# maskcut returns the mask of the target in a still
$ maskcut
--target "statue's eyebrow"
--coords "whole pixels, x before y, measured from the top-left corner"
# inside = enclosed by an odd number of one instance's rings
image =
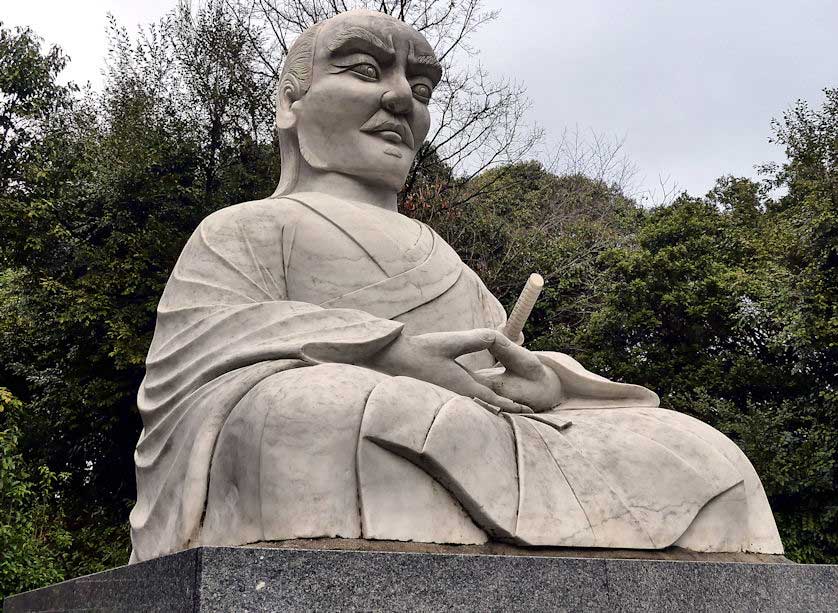
[[[389,63],[395,60],[395,50],[392,43],[387,43],[370,31],[359,26],[350,26],[339,32],[329,44],[328,48],[331,54],[346,54],[356,52],[366,53],[373,56],[376,60],[382,63]]]
[[[411,43],[407,61],[408,67],[412,73],[423,75],[431,79],[435,87],[442,78],[443,69],[440,63],[434,55],[415,55],[414,51],[413,44]]]

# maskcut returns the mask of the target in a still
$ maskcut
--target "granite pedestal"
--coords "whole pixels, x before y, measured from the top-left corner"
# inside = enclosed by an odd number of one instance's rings
[[[104,611],[311,611],[315,610],[364,611],[706,611],[838,611],[838,566],[563,557],[456,554],[264,548],[226,548],[204,547],[72,580],[9,598],[3,603],[5,612],[89,610]]]

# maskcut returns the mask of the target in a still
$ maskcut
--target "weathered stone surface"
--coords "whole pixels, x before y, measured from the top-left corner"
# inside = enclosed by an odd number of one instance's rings
[[[229,546],[292,538],[340,537],[473,544],[493,539],[528,545],[660,549],[676,544],[696,551],[782,553],[782,545],[761,483],[745,455],[724,435],[686,415],[660,409],[657,394],[640,386],[608,381],[562,353],[531,351],[515,343],[542,281],[528,288],[510,323],[501,304],[447,242],[426,225],[397,213],[397,195],[430,128],[429,99],[443,68],[423,34],[395,17],[372,11],[349,11],[309,27],[290,47],[277,87],[277,124],[282,162],[281,180],[273,196],[220,209],[202,221],[185,246],[163,293],[137,404],[144,427],[135,453],[137,502],[131,513],[133,562],[199,546]]]
[[[213,548],[205,547],[77,579],[9,598],[3,603],[5,612],[91,610],[120,611],[368,611],[491,610],[514,611],[788,611],[833,612],[838,598],[838,566],[549,557],[543,556],[472,555],[266,548]]]

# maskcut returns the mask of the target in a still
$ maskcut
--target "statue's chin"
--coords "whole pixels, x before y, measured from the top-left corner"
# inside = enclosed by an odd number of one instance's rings
[[[397,176],[391,176],[370,172],[369,174],[351,173],[346,173],[351,176],[372,187],[391,190],[395,193],[399,192],[404,187],[406,176],[401,174]]]
[[[331,156],[323,156],[310,146],[306,146],[305,139],[300,139],[300,151],[304,160],[312,169],[325,173],[337,173],[354,179],[372,188],[392,190],[395,194],[403,188],[415,152],[399,151],[402,155],[398,157],[386,153],[379,156],[371,155],[365,155],[360,159],[346,160],[330,159]],[[369,163],[362,166],[362,162],[372,162],[375,157],[381,157],[380,164]]]

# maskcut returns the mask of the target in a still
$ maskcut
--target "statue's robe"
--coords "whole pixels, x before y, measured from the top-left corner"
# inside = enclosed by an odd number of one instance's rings
[[[560,376],[564,395],[555,410],[533,415],[498,414],[466,397],[415,379],[390,376],[359,366],[400,334],[498,327],[506,320],[504,310],[473,271],[428,226],[387,211],[318,194],[298,194],[228,207],[204,219],[183,250],[159,304],[157,325],[137,403],[145,426],[135,453],[138,501],[131,514],[133,562],[198,545],[238,545],[260,541],[328,536],[477,544],[491,538],[529,545],[660,548],[675,544],[702,550],[781,552],[782,548],[759,480],[742,452],[719,432],[685,415],[658,408],[658,396],[642,387],[611,382],[588,371],[564,354],[539,354]],[[462,364],[474,369],[494,366],[488,351],[461,357]]]

